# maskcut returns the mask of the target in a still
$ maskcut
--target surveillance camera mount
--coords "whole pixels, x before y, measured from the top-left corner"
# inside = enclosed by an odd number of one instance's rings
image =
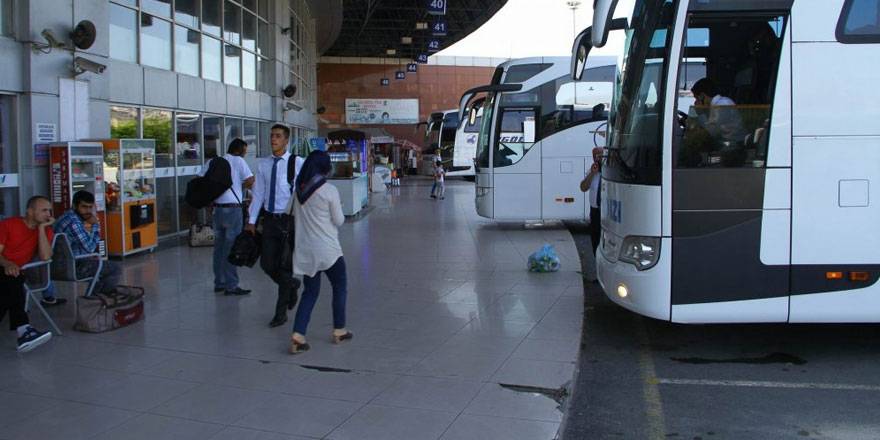
[[[32,50],[36,53],[43,53],[47,54],[50,53],[53,48],[65,48],[67,44],[54,34],[50,29],[46,28],[41,31],[41,35],[46,41],[46,43],[32,42]]]

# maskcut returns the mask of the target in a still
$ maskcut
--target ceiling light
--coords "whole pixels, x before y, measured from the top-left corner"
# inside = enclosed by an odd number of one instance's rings
[[[418,30],[424,30],[428,29],[428,23],[426,22],[416,22],[415,29]]]
[[[387,49],[386,52],[387,55],[396,55],[396,50],[394,49]]]
[[[401,38],[401,43],[404,44],[412,44],[412,37],[405,36]]]

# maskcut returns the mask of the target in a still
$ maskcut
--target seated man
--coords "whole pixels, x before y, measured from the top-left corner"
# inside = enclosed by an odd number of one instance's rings
[[[72,208],[61,215],[55,223],[55,232],[66,234],[74,256],[82,255],[97,252],[100,239],[100,223],[93,211],[95,207],[95,198],[93,194],[86,191],[78,191],[73,195]],[[115,290],[121,276],[121,268],[119,264],[108,260],[104,262],[95,287],[96,292],[107,293]],[[98,264],[97,259],[84,259],[76,262],[76,274],[79,279],[94,276],[97,270]]]
[[[17,331],[18,352],[26,352],[51,339],[51,333],[40,331],[30,325],[25,309],[26,299],[24,287],[25,280],[20,267],[30,262],[36,253],[43,262],[52,258],[51,242],[53,235],[51,227],[54,220],[51,216],[51,202],[43,196],[34,196],[27,201],[25,217],[11,217],[0,222],[0,265],[4,269],[0,273],[0,322],[5,316],[8,310],[10,315],[10,329]]]
[[[700,114],[699,121],[707,131],[718,140],[734,145],[743,143],[746,133],[742,120],[733,100],[720,94],[715,85],[709,78],[702,78],[693,85],[691,90],[698,106],[704,106],[709,108],[708,117]]]

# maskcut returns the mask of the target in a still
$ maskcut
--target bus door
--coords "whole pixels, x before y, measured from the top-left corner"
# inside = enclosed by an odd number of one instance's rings
[[[777,98],[790,96],[789,65],[780,70],[783,47],[790,44],[787,38],[787,14],[779,11],[736,13],[711,10],[723,2],[691,2],[680,57],[669,71],[677,71],[677,114],[668,116],[665,123],[673,124],[672,169],[672,321],[739,322],[745,321],[786,322],[789,315],[791,219],[791,163],[767,164],[791,146],[789,138],[779,142],[790,129],[790,98]]]
[[[513,106],[503,107],[499,108],[492,158],[492,180],[494,184],[494,217],[501,220],[508,219],[541,219],[541,154],[529,154],[535,144],[536,134],[536,119],[539,112],[537,108]]]

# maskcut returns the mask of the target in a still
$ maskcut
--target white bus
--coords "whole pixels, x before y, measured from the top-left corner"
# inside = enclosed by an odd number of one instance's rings
[[[880,1],[868,0],[637,0],[632,12],[610,113],[607,155],[602,171],[602,238],[596,258],[599,281],[607,296],[624,307],[652,318],[685,323],[784,322],[880,322],[880,203],[871,204],[870,185],[880,183]],[[622,26],[610,20],[617,0],[596,0],[593,29],[576,42],[572,62],[575,77],[591,46],[603,45],[610,29]],[[734,102],[694,106],[690,88],[701,77],[709,77],[718,94]]]
[[[469,90],[463,95],[460,108],[468,116],[482,108],[482,116],[476,156],[476,212],[483,217],[506,221],[586,219],[589,212],[588,199],[579,189],[579,184],[592,163],[591,151],[596,146],[604,146],[604,128],[616,69],[614,57],[590,58],[582,82],[575,82],[569,77],[569,57],[536,57],[508,61],[498,66],[489,85]],[[487,93],[481,105],[474,105],[470,100],[480,93]]]
[[[423,150],[421,172],[431,174],[431,165],[436,149],[441,149],[441,159],[447,177],[458,176],[473,176],[473,160],[461,162],[455,159],[461,154],[456,151],[458,147],[457,142],[460,125],[459,113],[458,108],[432,113],[427,121],[417,125],[426,124],[425,143],[426,150]]]

